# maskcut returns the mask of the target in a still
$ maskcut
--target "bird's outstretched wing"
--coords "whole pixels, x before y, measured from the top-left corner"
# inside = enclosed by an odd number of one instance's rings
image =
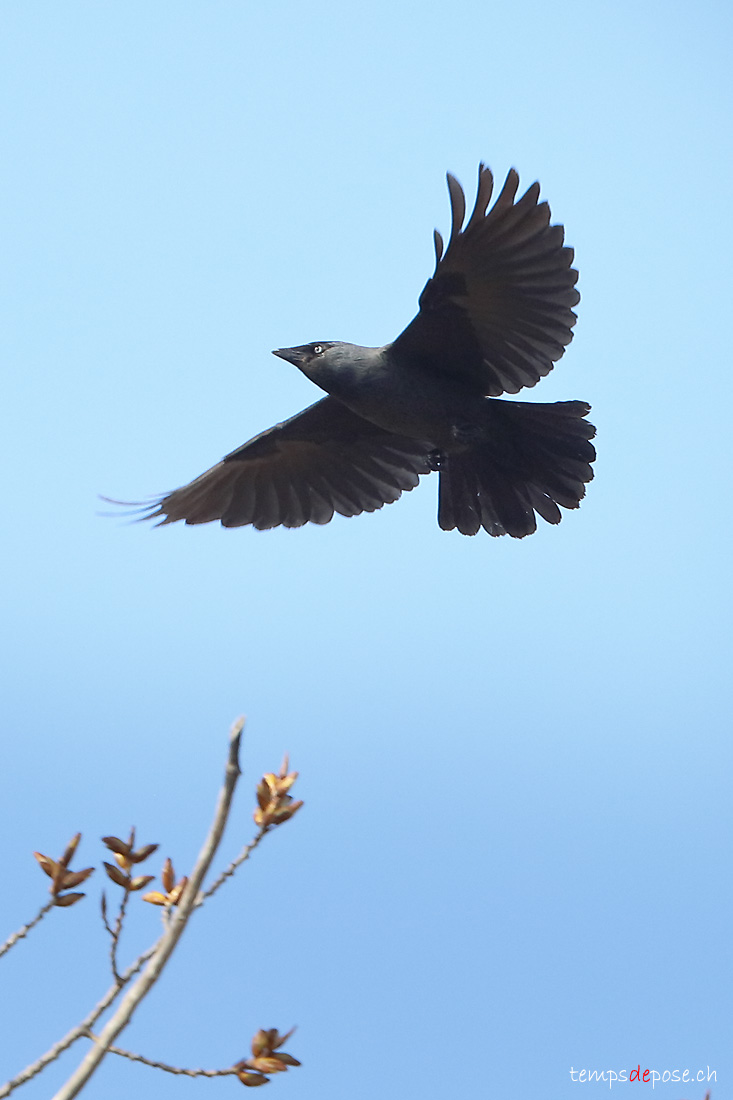
[[[190,525],[220,520],[226,528],[252,524],[255,528],[298,527],[308,523],[327,524],[336,512],[347,517],[376,510],[417,486],[420,474],[429,472],[428,445],[392,434],[362,419],[332,397],[327,397],[292,418],[256,436],[192,482],[152,503],[147,519],[162,517],[161,525],[183,520]]]
[[[475,207],[464,229],[465,195],[458,181],[449,174],[447,178],[452,210],[452,230],[444,256],[442,236],[435,230],[436,270],[419,297],[420,312],[393,344],[396,354],[417,360],[423,367],[457,379],[486,396],[518,392],[548,374],[572,338],[572,328],[577,318],[571,309],[581,298],[575,287],[578,274],[572,267],[573,249],[563,246],[564,227],[549,225],[550,211],[547,202],[538,203],[540,185],[536,183],[515,203],[520,177],[512,168],[493,207],[486,213],[493,189],[493,174],[481,163]]]

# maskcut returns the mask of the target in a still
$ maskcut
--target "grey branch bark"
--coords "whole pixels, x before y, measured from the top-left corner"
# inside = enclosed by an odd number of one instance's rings
[[[44,1054],[15,1077],[0,1088],[0,1100],[8,1096],[16,1088],[30,1080],[56,1059],[75,1042],[86,1035],[103,1013],[107,1010],[117,997],[121,989],[142,967],[155,952],[161,941],[160,940],[140,956],[121,976],[120,981],[114,983],[100,1001],[85,1018]]]
[[[27,935],[57,903],[54,897],[53,899],[41,908],[38,914],[18,931],[10,936],[4,944],[0,948],[0,957],[7,953],[16,943]]]
[[[79,1094],[105,1057],[114,1041],[130,1021],[136,1009],[157,981],[183,932],[194,908],[203,881],[221,841],[230,810],[235,787],[240,774],[239,749],[244,720],[239,718],[230,731],[229,751],[224,780],[213,822],[169,927],[162,937],[154,954],[143,972],[121,1001],[117,1010],[101,1031],[97,1041],[69,1079],[56,1094],[53,1100],[71,1100]]]

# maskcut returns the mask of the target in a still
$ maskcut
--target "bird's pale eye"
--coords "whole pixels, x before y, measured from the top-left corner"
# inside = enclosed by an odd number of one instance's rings
[[[325,349],[321,344],[317,344],[313,346],[313,351],[314,355],[319,355],[323,353]]]

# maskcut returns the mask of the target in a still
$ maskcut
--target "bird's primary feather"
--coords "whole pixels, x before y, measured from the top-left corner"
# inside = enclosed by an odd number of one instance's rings
[[[151,507],[147,518],[163,517],[162,525],[182,520],[191,525],[219,520],[228,528],[250,524],[261,530],[277,526],[298,527],[307,523],[328,524],[335,512],[347,517],[378,509],[418,485],[419,475],[430,472],[426,444],[390,433],[354,414],[336,399],[328,396],[297,415],[255,437],[192,482],[172,492]]]
[[[445,253],[437,256],[436,270],[419,297],[420,312],[393,344],[396,353],[420,362],[423,368],[455,379],[488,396],[516,393],[548,374],[571,340],[576,317],[573,308],[581,298],[575,286],[579,274],[572,266],[574,252],[564,245],[564,228],[551,225],[548,203],[538,203],[539,187],[535,182],[518,202],[514,202],[520,178],[512,169],[493,207],[486,213],[493,187],[491,171],[481,164],[476,204],[464,229],[465,197],[456,179],[448,177],[452,214],[451,236]]]

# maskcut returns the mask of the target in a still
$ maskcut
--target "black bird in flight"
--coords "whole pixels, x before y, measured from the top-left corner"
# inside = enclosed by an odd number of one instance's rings
[[[418,484],[419,476],[439,470],[438,523],[443,530],[523,537],[536,531],[536,514],[552,525],[561,521],[560,508],[577,508],[592,477],[594,428],[585,418],[591,406],[578,400],[544,404],[494,399],[503,393],[514,394],[548,374],[571,340],[578,298],[572,248],[564,247],[564,227],[550,224],[550,211],[536,182],[515,202],[520,177],[512,169],[491,210],[492,172],[481,164],[475,207],[464,227],[465,195],[458,181],[447,175],[453,223],[447,249],[435,230],[436,269],[419,297],[419,312],[398,338],[380,349],[327,340],[273,352],[293,364],[329,395],[294,417],[259,434],[195,480],[150,504],[146,517],[197,524],[219,520],[226,528],[252,524],[257,529],[328,523],[336,512],[346,517],[381,508]]]

